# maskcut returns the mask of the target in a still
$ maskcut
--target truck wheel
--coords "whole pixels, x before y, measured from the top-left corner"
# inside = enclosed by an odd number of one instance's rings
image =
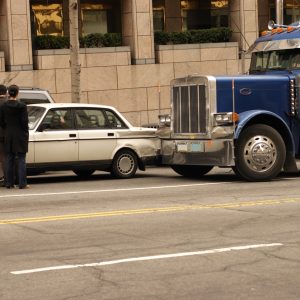
[[[124,179],[133,177],[135,175],[138,165],[137,157],[135,153],[133,151],[129,150],[120,150],[115,156],[113,160],[112,166],[111,173],[115,178]]]
[[[209,172],[213,167],[214,166],[204,166],[186,165],[171,165],[171,168],[177,173],[185,177],[190,177],[192,178],[201,177]]]
[[[233,168],[237,175],[238,175],[249,181],[264,181],[272,179],[277,176],[282,169],[285,161],[286,151],[284,142],[280,134],[276,130],[269,126],[262,124],[257,124],[248,127],[241,135],[236,144],[235,154],[236,164],[234,168]]]

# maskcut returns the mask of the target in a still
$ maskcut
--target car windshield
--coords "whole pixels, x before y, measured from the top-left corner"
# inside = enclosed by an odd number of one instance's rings
[[[256,52],[252,54],[251,64],[250,69],[250,74],[275,70],[287,70],[300,69],[300,49],[291,49],[287,50],[283,50],[263,52]]]
[[[44,113],[45,112],[45,108],[37,106],[28,106],[27,109],[28,113],[29,125],[29,129],[31,130],[35,128],[35,127],[38,123],[40,119]]]

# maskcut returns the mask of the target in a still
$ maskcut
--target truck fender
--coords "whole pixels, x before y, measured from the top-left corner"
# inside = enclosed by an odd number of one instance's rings
[[[294,148],[294,143],[292,138],[292,134],[289,128],[283,119],[277,115],[272,112],[263,110],[250,110],[252,111],[243,112],[239,114],[239,121],[236,128],[234,136],[235,139],[238,139],[239,136],[242,131],[250,122],[253,123],[252,121],[257,117],[269,116],[273,119],[277,119],[277,120],[285,129],[289,134],[291,141],[293,144],[293,150]],[[258,122],[253,122],[256,123]]]
[[[284,140],[286,147],[286,161],[284,166],[284,170],[288,172],[297,172],[298,170],[295,159],[295,146],[292,133],[290,129],[284,120],[280,117],[274,113],[269,111],[263,110],[252,110],[250,111],[243,112],[239,114],[239,121],[236,128],[234,135],[234,139],[237,140],[244,128],[251,124],[255,124],[260,123],[272,126],[281,134]]]

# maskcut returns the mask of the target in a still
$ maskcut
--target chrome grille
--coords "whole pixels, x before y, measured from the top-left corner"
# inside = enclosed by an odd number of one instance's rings
[[[173,125],[174,133],[197,133],[206,134],[206,100],[205,85],[187,85],[185,86],[173,86]]]

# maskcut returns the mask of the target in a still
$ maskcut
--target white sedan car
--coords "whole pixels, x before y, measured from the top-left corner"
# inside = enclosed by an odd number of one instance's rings
[[[144,170],[146,165],[156,165],[160,159],[160,141],[156,134],[156,130],[151,128],[134,127],[114,108],[109,106],[86,104],[72,104],[52,103],[50,104],[38,104],[28,105],[29,125],[29,150],[26,158],[28,174],[33,174],[51,170],[71,170],[79,176],[89,176],[96,170],[109,171],[115,178],[129,178],[135,175],[137,168]]]

